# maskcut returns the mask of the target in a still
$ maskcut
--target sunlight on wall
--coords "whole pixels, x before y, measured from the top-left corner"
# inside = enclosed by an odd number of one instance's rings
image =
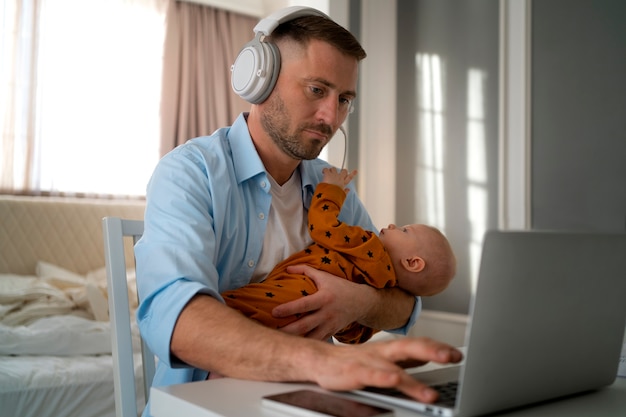
[[[445,233],[444,162],[444,122],[443,83],[442,79],[443,65],[439,57],[435,55],[417,54],[416,59],[417,74],[418,116],[417,124],[419,141],[416,151],[416,180],[417,188],[415,205],[418,209],[423,222],[437,227]]]
[[[469,246],[472,293],[476,288],[483,236],[487,228],[488,211],[486,134],[485,129],[485,93],[486,75],[484,71],[475,69],[469,69],[467,77],[467,141],[467,165],[468,195],[467,216],[471,229]]]
[[[444,76],[445,72],[444,64],[438,55],[416,54],[417,78],[418,116],[417,121],[419,142],[416,151],[416,182],[415,205],[418,209],[420,221],[436,226],[446,234],[445,203],[446,172],[445,144],[450,143],[444,128],[446,124],[446,113]],[[482,246],[482,239],[487,227],[488,211],[486,130],[485,123],[485,96],[486,74],[482,70],[470,69],[467,76],[466,155],[466,174],[467,216],[471,229],[469,245],[469,265],[471,288],[475,291]]]

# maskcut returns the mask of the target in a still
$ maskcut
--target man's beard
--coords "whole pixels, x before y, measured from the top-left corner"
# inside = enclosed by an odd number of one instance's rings
[[[322,140],[315,140],[306,143],[302,138],[302,132],[306,129],[318,131],[330,137],[332,131],[331,127],[325,124],[313,124],[299,125],[294,134],[289,134],[289,128],[290,118],[288,110],[278,94],[272,94],[267,102],[267,106],[261,116],[261,123],[263,128],[273,141],[284,153],[297,160],[310,160],[318,157],[325,144]]]

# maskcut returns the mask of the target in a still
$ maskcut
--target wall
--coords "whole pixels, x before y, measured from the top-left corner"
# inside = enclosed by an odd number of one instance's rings
[[[506,41],[499,30],[499,3],[490,1],[455,2],[431,0],[397,0],[397,62],[388,71],[397,71],[397,117],[394,122],[380,117],[376,122],[392,126],[395,132],[395,159],[379,161],[380,165],[395,169],[393,213],[381,213],[380,217],[391,216],[400,224],[416,221],[430,222],[444,228],[457,252],[460,268],[455,282],[444,294],[424,300],[426,309],[466,313],[474,282],[482,235],[485,229],[498,227],[498,201],[503,173],[498,171],[500,151],[498,112],[503,104],[499,102],[498,44]],[[555,0],[550,2],[528,1],[530,26],[523,28],[529,34],[528,68],[527,91],[529,95],[528,109],[518,109],[528,113],[529,164],[527,168],[530,192],[517,201],[529,204],[529,226],[535,229],[583,229],[623,231],[626,226],[626,100],[626,2],[619,0]],[[370,194],[387,193],[385,188],[393,185],[380,182],[365,184]],[[379,84],[395,77],[383,71],[377,74]],[[508,2],[510,13],[525,13],[524,8]],[[371,24],[362,28],[364,32],[382,30]],[[387,137],[381,137],[377,146],[386,146]],[[508,51],[524,58],[525,51]],[[481,91],[480,100],[475,101],[476,91]],[[372,147],[377,142],[371,140],[364,145]]]
[[[368,56],[360,65],[358,96],[355,104],[358,114],[358,128],[359,150],[357,158],[349,157],[350,168],[359,168],[359,174],[356,178],[359,194],[378,229],[394,221],[395,192],[396,174],[393,168],[395,164],[396,136],[396,56],[396,34],[394,30],[396,19],[396,2],[382,2],[375,0],[365,0],[360,2],[360,29],[359,38]]]
[[[626,231],[626,2],[619,0],[553,0],[548,2],[535,1],[532,5],[532,202],[532,227],[539,229],[575,229],[617,231]]]
[[[448,237],[457,255],[458,267],[457,276],[449,288],[439,295],[423,299],[425,308],[467,314],[485,229],[498,227],[498,59],[499,11],[497,2],[482,0],[466,2],[427,0],[398,0],[397,5],[398,68],[397,91],[397,145],[395,172],[395,219],[398,224],[421,222],[438,226]]]

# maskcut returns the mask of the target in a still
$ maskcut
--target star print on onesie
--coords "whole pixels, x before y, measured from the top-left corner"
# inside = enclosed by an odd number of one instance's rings
[[[368,284],[378,289],[397,285],[389,256],[376,234],[360,227],[345,224],[337,218],[346,197],[345,191],[341,187],[321,182],[316,188],[308,214],[309,232],[314,242],[309,247],[289,257],[277,265],[263,282],[250,284],[237,289],[221,293],[227,305],[238,310],[248,317],[272,328],[280,328],[298,319],[299,317],[274,318],[271,313],[275,306],[315,293],[317,288],[311,279],[303,275],[287,273],[286,268],[291,265],[307,264],[313,267],[360,284]],[[361,343],[367,341],[376,331],[355,322],[333,335],[342,343]]]

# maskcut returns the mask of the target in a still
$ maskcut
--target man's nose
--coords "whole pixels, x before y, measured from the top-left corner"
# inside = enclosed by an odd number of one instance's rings
[[[318,116],[319,120],[329,125],[334,127],[339,125],[344,121],[340,119],[339,105],[338,98],[331,94],[330,94],[321,101],[320,106],[318,110]]]

